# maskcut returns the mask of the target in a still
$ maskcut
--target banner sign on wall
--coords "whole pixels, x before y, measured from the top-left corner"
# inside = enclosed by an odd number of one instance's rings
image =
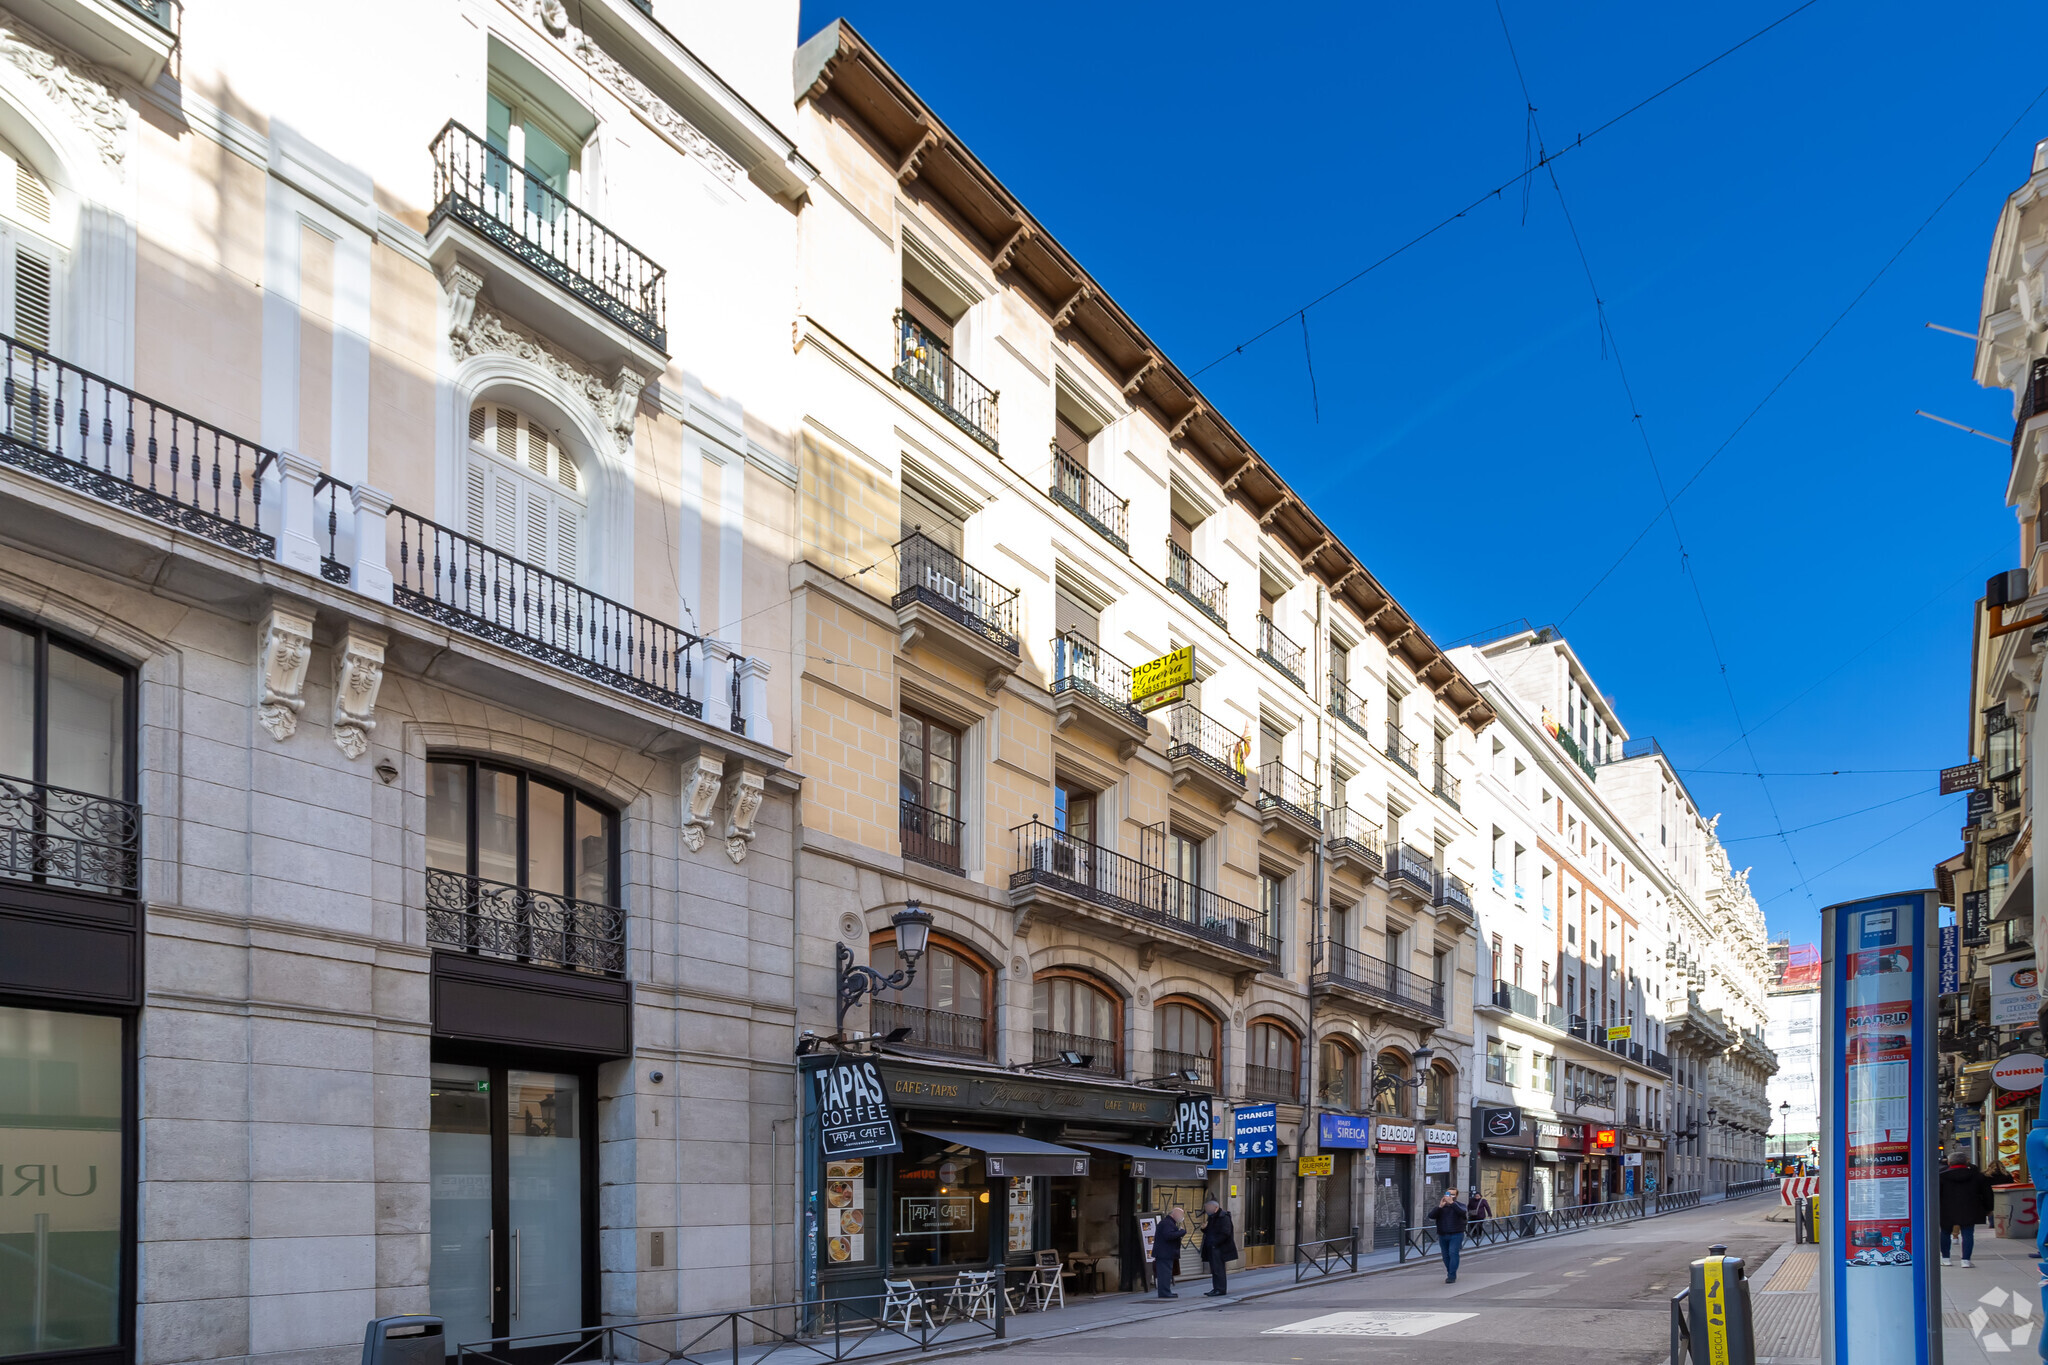
[[[1204,1095],[1182,1095],[1177,1102],[1174,1121],[1167,1141],[1161,1149],[1209,1161],[1213,1155],[1213,1140],[1215,1133],[1211,1097]]]
[[[1240,1155],[1247,1159],[1277,1156],[1278,1144],[1277,1139],[1278,1129],[1277,1106],[1271,1103],[1261,1105],[1240,1107],[1234,1111],[1234,1126],[1236,1146]]]
[[[2041,1005],[2034,959],[1998,963],[1990,966],[1990,1016],[1988,1021],[1993,1027],[2030,1025],[2036,1022]]]
[[[1993,798],[1990,788],[1981,788],[1970,791],[1966,797],[1966,824],[1971,827],[1982,827],[1993,813]]]
[[[855,1059],[822,1068],[814,1074],[824,1155],[829,1158],[887,1154],[901,1151],[901,1143],[887,1099],[885,1086],[873,1060]]]
[[[1369,1117],[1322,1112],[1319,1116],[1319,1146],[1330,1149],[1363,1149],[1371,1146],[1371,1121]]]
[[[1388,1154],[1413,1154],[1416,1149],[1416,1128],[1411,1124],[1392,1124],[1378,1121],[1375,1125],[1375,1147],[1378,1152]]]
[[[1518,1108],[1485,1108],[1478,1111],[1479,1127],[1483,1138],[1490,1140],[1501,1140],[1521,1136],[1523,1131],[1522,1111]]]
[[[1960,928],[1955,925],[1945,925],[1939,929],[1939,993],[1944,996],[1959,993],[1959,950]]]
[[[1939,794],[1947,795],[1981,786],[1984,780],[1985,766],[1981,760],[1974,761],[1940,770]]]
[[[1959,916],[1962,930],[1961,941],[1962,946],[1986,946],[1989,942],[1988,907],[1988,890],[1964,891]]]

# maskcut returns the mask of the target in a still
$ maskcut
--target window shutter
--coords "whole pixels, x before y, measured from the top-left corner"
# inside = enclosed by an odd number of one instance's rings
[[[517,460],[518,456],[516,447],[518,419],[517,413],[511,409],[499,408],[497,412],[496,447],[499,454],[509,459]]]
[[[556,507],[556,547],[557,559],[556,572],[564,578],[574,580],[578,570],[577,560],[580,516],[574,508],[565,505]]]
[[[529,468],[535,473],[545,477],[549,475],[549,443],[546,433],[529,422],[527,426],[527,460]]]
[[[1056,632],[1061,633],[1076,631],[1092,640],[1096,638],[1099,632],[1098,621],[1093,611],[1063,589],[1057,589],[1056,594]]]
[[[17,340],[40,349],[48,349],[51,343],[53,308],[53,270],[51,260],[15,242],[13,251],[12,272],[13,315],[11,331]]]
[[[523,557],[534,566],[545,568],[549,561],[549,501],[544,493],[529,489],[526,493],[527,547]]]
[[[47,226],[51,221],[52,205],[48,190],[40,178],[25,164],[17,160],[15,164],[15,195],[17,211],[24,220]]]
[[[471,440],[481,442],[485,436],[487,420],[487,414],[483,407],[479,406],[472,409],[469,420],[469,436]]]
[[[491,542],[495,547],[509,554],[517,554],[518,534],[517,503],[519,493],[513,481],[494,471],[493,477],[496,518]]]
[[[466,469],[465,509],[465,534],[475,541],[489,541],[487,472],[484,468],[472,465]]]

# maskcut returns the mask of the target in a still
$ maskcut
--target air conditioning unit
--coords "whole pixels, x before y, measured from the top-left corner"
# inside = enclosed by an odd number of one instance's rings
[[[1065,880],[1080,881],[1083,862],[1080,849],[1071,843],[1057,838],[1045,837],[1033,842],[1031,857],[1031,869]]]

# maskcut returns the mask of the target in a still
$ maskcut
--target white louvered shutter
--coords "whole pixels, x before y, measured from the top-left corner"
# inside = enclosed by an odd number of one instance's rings
[[[544,428],[513,408],[493,404],[474,407],[470,417],[471,452],[466,490],[472,509],[466,533],[497,550],[574,583],[581,576],[582,480],[572,455]]]

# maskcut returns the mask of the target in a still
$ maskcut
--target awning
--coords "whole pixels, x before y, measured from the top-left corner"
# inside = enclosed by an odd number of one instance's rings
[[[1074,1139],[1076,1145],[1098,1153],[1130,1160],[1133,1176],[1154,1179],[1205,1179],[1208,1166],[1208,1159],[1134,1145]]]
[[[1991,1073],[1997,1062],[1989,1060],[1966,1063],[1961,1069],[1958,1082],[1959,1097],[1965,1104],[1979,1104],[1992,1086]]]
[[[1010,1133],[952,1129],[913,1129],[920,1135],[981,1153],[985,1156],[989,1176],[998,1178],[1036,1175],[1075,1176],[1088,1174],[1088,1157],[1085,1152]]]

